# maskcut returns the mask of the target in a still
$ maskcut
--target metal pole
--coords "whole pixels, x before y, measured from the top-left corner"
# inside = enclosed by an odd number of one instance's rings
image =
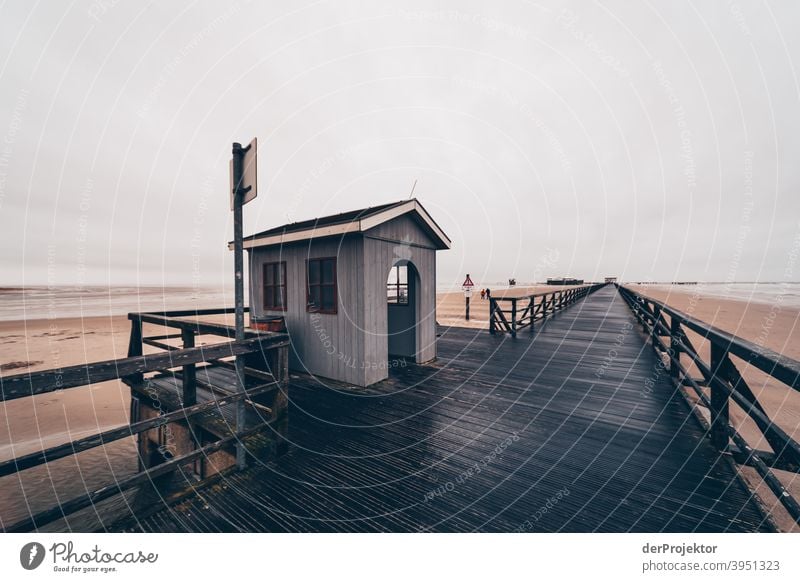
[[[242,207],[243,193],[242,183],[244,150],[240,143],[235,142],[232,146],[233,162],[234,206],[234,238],[235,302],[235,340],[240,341],[244,340],[244,317],[243,260],[243,240]],[[244,358],[241,354],[235,357],[235,370],[239,392],[245,390]],[[236,417],[236,431],[240,433],[245,430],[245,404],[243,399],[237,402]],[[242,443],[237,439],[236,448],[236,461],[238,469],[243,469],[246,465],[246,452]]]
[[[465,296],[466,308],[466,321],[470,321],[470,298],[469,296]]]

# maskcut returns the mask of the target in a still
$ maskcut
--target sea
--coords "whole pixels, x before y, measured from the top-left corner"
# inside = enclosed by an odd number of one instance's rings
[[[143,312],[230,306],[234,305],[234,292],[232,288],[214,287],[120,286],[28,286],[24,287],[0,287],[0,321],[10,321],[40,319],[71,318],[122,315],[132,312]]]
[[[81,287],[59,286],[31,286],[27,287],[0,287],[0,321],[7,321],[123,315],[135,311],[143,312],[230,306],[234,304],[233,288],[217,287],[116,286],[95,286]],[[652,283],[649,287],[742,301],[769,304],[780,302],[781,306],[800,308],[800,282],[729,283],[701,282],[696,284],[678,285],[662,283]],[[506,283],[496,282],[481,285],[496,290],[514,290]],[[441,285],[436,288],[439,293],[461,291],[461,286]],[[533,287],[542,283],[517,283],[516,288]]]

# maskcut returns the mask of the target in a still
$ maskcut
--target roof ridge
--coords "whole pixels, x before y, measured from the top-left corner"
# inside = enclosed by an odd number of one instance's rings
[[[350,233],[367,231],[388,220],[410,213],[416,213],[423,224],[436,242],[437,248],[450,248],[451,241],[416,198],[410,198],[383,204],[297,222],[286,224],[244,237],[245,247],[268,246],[272,244],[284,244],[289,242],[328,236],[339,236]],[[231,242],[228,248],[232,248]]]
[[[411,201],[416,201],[416,197],[405,200],[400,200],[363,208],[344,211],[328,215],[296,221],[273,227],[254,234],[245,236],[244,239],[251,239],[266,235],[269,233],[276,233],[296,228],[300,225],[317,225],[321,223],[337,224],[336,219],[341,219],[341,222],[350,222],[364,218]]]

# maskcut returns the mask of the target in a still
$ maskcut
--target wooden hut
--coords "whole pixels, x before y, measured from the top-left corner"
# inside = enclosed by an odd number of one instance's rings
[[[451,241],[417,199],[411,199],[280,226],[244,238],[244,248],[248,251],[250,314],[251,327],[267,326],[277,317],[282,317],[291,339],[289,368],[360,386],[366,386],[387,378],[389,369],[410,362],[424,363],[436,358],[436,251],[450,248]]]

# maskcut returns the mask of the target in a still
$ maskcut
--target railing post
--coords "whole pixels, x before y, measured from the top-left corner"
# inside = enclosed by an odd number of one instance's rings
[[[135,357],[143,355],[142,328],[142,321],[138,318],[134,318],[130,320],[131,322],[131,331],[129,340],[128,357]],[[137,384],[143,382],[143,373],[136,373],[129,376],[130,381]]]
[[[490,304],[490,315],[489,328],[490,334],[495,335],[496,331],[496,313],[495,315],[496,307],[496,300],[491,297],[489,298]]]
[[[717,385],[726,383],[725,367],[727,363],[727,351],[712,341],[710,349],[711,355],[711,373],[719,382],[709,381],[711,394],[710,403],[711,426],[710,431],[711,441],[718,450],[722,451],[727,448],[729,439],[729,394]]]
[[[670,341],[670,349],[675,360],[670,362],[669,374],[676,386],[680,382],[678,364],[676,363],[680,361],[681,348],[679,344],[681,340],[682,334],[681,324],[679,319],[671,314],[670,329],[671,338]]]
[[[660,319],[661,310],[659,306],[653,304],[653,314],[651,334],[651,341],[653,350],[657,352],[658,350],[657,344],[659,335],[658,329],[657,325],[661,318]]]
[[[534,333],[535,309],[535,296],[531,296],[529,304],[529,312],[528,310],[530,320],[529,329],[529,333]]]
[[[512,302],[512,311],[511,315],[512,319],[511,324],[512,330],[511,328],[512,337],[516,337],[517,321],[517,299],[513,297]]]
[[[193,405],[197,403],[196,384],[196,364],[189,364],[184,366],[182,371],[183,383],[183,405],[184,407]],[[184,349],[195,347],[195,335],[192,329],[182,328],[181,332]]]

